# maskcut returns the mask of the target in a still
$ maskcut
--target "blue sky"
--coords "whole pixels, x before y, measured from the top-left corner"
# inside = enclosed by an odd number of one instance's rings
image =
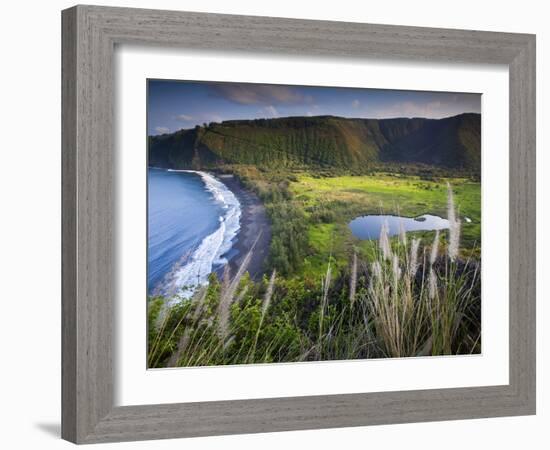
[[[165,80],[148,80],[148,135],[154,135],[173,132],[183,128],[191,128],[198,124],[235,119],[272,118],[277,117],[331,115],[346,117],[367,118],[420,117],[435,118],[443,118],[466,112],[481,112],[481,95],[468,93],[434,92],[353,88],[320,87],[235,83],[196,82]]]

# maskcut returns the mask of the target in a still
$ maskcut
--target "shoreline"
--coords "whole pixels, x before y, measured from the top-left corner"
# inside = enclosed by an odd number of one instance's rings
[[[213,172],[218,179],[234,194],[240,203],[241,209],[240,228],[234,241],[231,251],[237,251],[237,254],[229,259],[228,263],[232,277],[237,272],[243,260],[258,238],[250,261],[248,265],[247,271],[252,279],[256,281],[260,280],[265,271],[265,260],[269,253],[269,248],[271,241],[271,224],[266,212],[263,204],[256,194],[245,188],[234,174],[222,174]],[[220,277],[223,272],[223,267],[216,271]]]

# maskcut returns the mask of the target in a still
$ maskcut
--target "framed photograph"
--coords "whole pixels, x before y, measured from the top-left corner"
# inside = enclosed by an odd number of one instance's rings
[[[535,414],[535,39],[534,35],[87,6],[76,6],[62,12],[63,36],[63,303],[62,436],[79,443],[169,438]]]

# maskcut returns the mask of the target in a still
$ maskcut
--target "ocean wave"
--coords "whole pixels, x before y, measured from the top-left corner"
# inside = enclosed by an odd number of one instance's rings
[[[176,295],[181,298],[190,298],[198,287],[207,285],[209,276],[215,267],[226,264],[227,260],[224,256],[232,248],[233,242],[240,229],[241,205],[234,193],[212,174],[200,171],[167,169],[173,172],[180,172],[195,173],[200,176],[206,188],[211,194],[214,201],[220,205],[224,212],[219,218],[219,227],[212,233],[204,238],[191,254],[178,264],[170,273],[170,280],[166,280],[161,291],[163,295],[172,296]]]

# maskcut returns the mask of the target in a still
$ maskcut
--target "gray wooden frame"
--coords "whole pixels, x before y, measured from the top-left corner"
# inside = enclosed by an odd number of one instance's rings
[[[62,438],[78,443],[85,443],[356,426],[380,424],[535,414],[535,39],[533,35],[319,21],[87,6],[76,6],[62,12],[62,205],[63,209],[62,282]],[[197,49],[356,58],[369,57],[425,61],[503,64],[509,66],[510,98],[510,342],[510,377],[508,385],[498,386],[230,401],[114,407],[112,355],[115,268],[113,259],[114,227],[113,61],[114,46],[122,42]]]

